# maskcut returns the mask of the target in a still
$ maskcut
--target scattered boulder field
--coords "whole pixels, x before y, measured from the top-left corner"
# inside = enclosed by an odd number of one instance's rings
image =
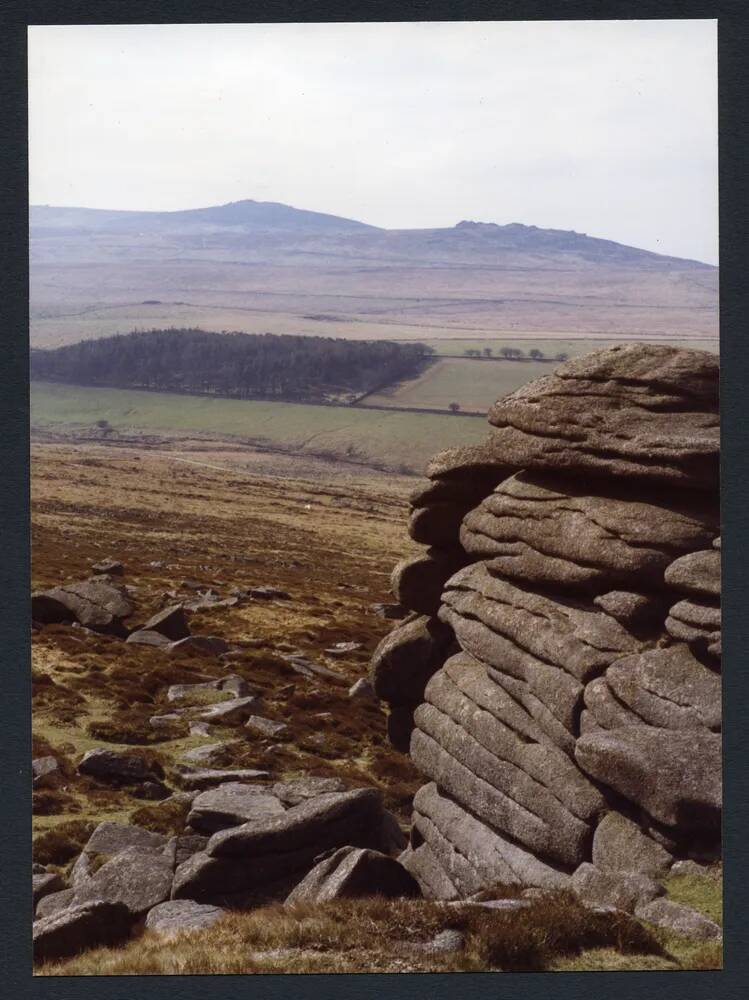
[[[46,726],[35,739],[33,786],[37,813],[64,821],[45,825],[34,846],[34,957],[38,963],[60,961],[95,946],[119,946],[146,932],[168,943],[188,931],[207,931],[228,915],[270,904],[294,906],[371,897],[480,908],[512,918],[562,893],[602,919],[606,913],[696,941],[720,940],[721,925],[667,892],[668,879],[713,876],[720,859],[721,765],[719,445],[717,360],[711,353],[627,344],[579,358],[494,404],[487,443],[436,455],[410,500],[408,553],[391,572],[392,599],[347,575],[340,607],[355,603],[372,624],[365,629],[313,628],[317,595],[301,611],[286,580],[231,587],[187,578],[163,589],[157,603],[130,579],[126,554],[89,560],[91,575],[38,588],[31,597],[34,640],[46,672],[35,666],[35,710]],[[427,945],[431,955],[461,949],[461,932],[447,929]],[[266,631],[247,638],[248,615]],[[151,570],[166,575],[169,566],[157,559]],[[299,638],[316,635],[316,653]]]
[[[707,937],[721,934],[717,924],[665,898],[660,880],[676,865],[718,862],[720,854],[721,786],[720,576],[718,358],[703,352],[642,345],[625,345],[576,358],[496,403],[489,412],[490,433],[485,443],[436,455],[427,469],[427,481],[412,493],[409,534],[427,550],[398,562],[391,577],[395,600],[411,611],[378,646],[371,667],[374,692],[390,705],[388,728],[393,747],[409,755],[426,780],[415,796],[409,846],[399,858],[429,899],[460,900],[500,883],[540,889],[569,888],[592,905],[624,910],[652,923]]]

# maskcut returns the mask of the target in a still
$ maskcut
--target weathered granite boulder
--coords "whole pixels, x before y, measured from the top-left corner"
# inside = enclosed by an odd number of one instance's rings
[[[65,958],[93,947],[118,944],[129,935],[133,924],[132,914],[123,903],[94,900],[58,911],[35,922],[33,929],[33,955],[36,962]]]
[[[444,660],[446,652],[453,638],[451,629],[435,618],[421,616],[399,625],[380,643],[373,654],[371,674],[373,686],[378,697],[394,704],[416,705],[420,701],[427,681]]]
[[[461,549],[450,549],[446,551],[431,548],[423,555],[408,557],[397,564],[391,575],[391,587],[394,597],[404,606],[425,615],[434,616],[439,609],[443,589],[447,580],[467,562],[466,553]]]
[[[175,604],[169,606],[158,612],[149,619],[140,628],[145,631],[153,631],[172,641],[177,641],[190,635],[190,631],[183,605]]]
[[[285,810],[279,799],[260,786],[228,781],[199,794],[193,801],[187,821],[190,827],[200,832],[209,833],[250,822],[255,819],[282,814]]]
[[[231,905],[253,895],[268,898],[285,898],[290,890],[313,866],[316,858],[325,851],[345,846],[379,848],[383,819],[382,798],[376,789],[358,789],[348,792],[321,794],[279,813],[259,816],[244,824],[215,833],[208,842],[205,852],[196,853],[176,869],[171,898]]]
[[[134,607],[122,588],[107,583],[92,581],[83,581],[53,588],[32,594],[32,618],[42,624],[69,621],[75,621],[92,630],[125,637],[128,632],[122,621],[133,613]]]
[[[612,730],[593,732],[580,737],[576,743],[575,758],[584,771],[641,807],[660,823],[684,832],[718,832],[722,804],[721,783],[721,736],[702,728],[672,730],[643,725],[633,725]]]
[[[75,888],[71,888],[63,889],[56,891],[42,897],[38,902],[35,909],[35,918],[39,919],[50,916],[63,910],[74,904]]]
[[[321,902],[341,898],[357,898],[375,896],[390,898],[408,897],[412,898],[421,896],[419,885],[412,875],[396,860],[377,851],[347,846],[339,849],[315,866],[293,890],[286,899],[287,904],[302,902]]]
[[[415,796],[411,842],[400,858],[429,898],[458,900],[500,883],[547,889],[574,884],[591,905],[632,911],[644,905],[653,882],[678,857],[716,858],[720,850],[720,558],[718,484],[719,435],[717,358],[706,352],[633,344],[592,352],[500,400],[490,409],[491,434],[484,445],[439,454],[427,469],[428,482],[411,495],[410,534],[430,548],[397,564],[392,582],[396,598],[419,615],[405,620],[380,644],[371,662],[375,693],[390,706],[387,724],[391,744],[409,754],[428,782]]]
[[[606,871],[638,873],[656,879],[664,875],[669,869],[673,860],[672,855],[659,843],[650,837],[635,823],[615,810],[605,816],[596,828],[592,848],[592,862],[600,871]]]
[[[197,903],[191,900],[170,900],[158,904],[149,911],[145,921],[145,926],[147,930],[157,933],[160,937],[170,938],[184,932],[204,929],[213,925],[227,912],[219,907]]]
[[[102,900],[107,902],[123,904],[134,918],[149,912],[151,908],[169,898],[174,874],[169,858],[160,853],[146,853],[143,848],[132,847],[118,853],[75,889],[75,904]]]
[[[65,884],[61,876],[57,873],[45,873],[43,874],[32,874],[32,881],[33,902],[34,906],[47,895],[58,892],[65,889]]]
[[[601,906],[610,906],[623,911],[633,913],[637,906],[646,904],[664,893],[663,887],[653,879],[641,873],[612,871],[601,869],[585,861],[574,873],[571,880],[571,888],[585,903]]]
[[[720,596],[720,552],[712,548],[708,550],[692,552],[677,559],[668,566],[664,575],[665,582],[675,590],[698,597],[716,598]]]
[[[168,838],[162,834],[148,830],[133,824],[127,824],[111,821],[104,821],[97,826],[84,846],[83,851],[91,855],[102,854],[113,856],[129,848],[156,850],[165,847]]]
[[[637,906],[635,913],[637,917],[650,923],[666,928],[683,936],[700,940],[707,940],[722,937],[722,929],[718,924],[691,908],[668,899],[657,898],[647,902],[643,902]]]
[[[490,409],[488,419],[495,429],[490,444],[497,456],[519,468],[543,469],[598,478],[637,478],[645,481],[708,491],[716,489],[719,459],[718,358],[711,353],[641,344],[627,344],[594,352],[561,365],[554,374],[537,380],[498,401]]]
[[[108,749],[103,747],[90,750],[85,753],[78,765],[78,772],[106,781],[111,781],[127,783],[133,783],[157,779],[163,776],[160,767],[153,764],[140,754],[123,752]]]
[[[584,486],[568,486],[537,474],[521,473],[501,483],[479,506],[465,516],[460,534],[461,545],[469,555],[488,560],[493,573],[542,587],[556,586],[563,590],[588,590],[599,592],[630,586],[647,587],[659,584],[676,552],[690,552],[712,538],[716,524],[711,507],[685,506],[682,511],[656,501],[644,502],[632,498],[630,490],[622,489],[591,494]]]

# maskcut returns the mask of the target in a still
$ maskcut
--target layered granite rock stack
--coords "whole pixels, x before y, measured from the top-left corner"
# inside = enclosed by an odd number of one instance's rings
[[[381,642],[373,658],[372,679],[377,695],[389,703],[391,742],[409,753],[428,781],[415,797],[411,844],[401,859],[429,897],[460,898],[501,883],[543,887],[571,886],[594,903],[608,898],[627,910],[647,907],[661,890],[654,881],[678,858],[711,859],[719,853],[721,794],[720,592],[718,358],[705,352],[633,344],[592,352],[498,401],[489,412],[491,431],[484,445],[439,454],[427,469],[428,483],[413,494],[409,531],[428,550],[395,566],[392,582],[395,598],[414,613]]]

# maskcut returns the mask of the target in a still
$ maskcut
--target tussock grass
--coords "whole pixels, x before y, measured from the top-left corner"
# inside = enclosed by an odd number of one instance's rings
[[[34,861],[44,865],[62,865],[76,857],[80,852],[95,828],[96,823],[82,820],[71,820],[59,823],[56,827],[37,836],[33,842],[32,855]]]
[[[657,938],[636,921],[623,915],[595,914],[583,908],[571,894],[562,891],[535,902],[525,910],[514,912],[492,911],[477,907],[457,907],[421,900],[338,900],[323,904],[271,905],[246,913],[229,914],[207,931],[186,933],[167,941],[147,932],[122,948],[100,948],[63,962],[47,963],[38,970],[43,975],[212,974],[271,972],[522,971],[549,969],[560,956],[578,956],[586,949],[610,949],[615,955],[638,956],[641,962],[667,959]],[[465,935],[465,949],[456,952],[431,953],[422,947],[443,929],[458,929]]]

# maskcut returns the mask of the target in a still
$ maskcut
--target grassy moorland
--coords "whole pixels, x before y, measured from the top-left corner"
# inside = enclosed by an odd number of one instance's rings
[[[38,971],[43,975],[114,975],[413,972],[646,971],[690,969],[702,970],[722,967],[719,942],[690,942],[648,927],[625,914],[596,913],[583,907],[571,893],[559,892],[532,902],[527,908],[510,913],[470,906],[454,907],[436,902],[380,899],[346,900],[284,907],[278,904],[227,916],[206,931],[185,933],[167,940],[148,932],[120,948],[99,948],[69,960],[44,964]],[[445,930],[460,932],[464,941],[462,949],[442,952],[429,949],[429,942]],[[519,894],[513,887],[498,887],[497,894],[509,899]]]
[[[434,414],[422,414],[258,401],[246,401],[143,391],[81,387],[38,382],[31,385],[31,422],[34,429],[65,434],[96,432],[98,421],[106,421],[113,431],[231,438],[268,449],[345,461],[408,472],[419,471],[437,450],[483,440],[488,430],[484,418]]]

